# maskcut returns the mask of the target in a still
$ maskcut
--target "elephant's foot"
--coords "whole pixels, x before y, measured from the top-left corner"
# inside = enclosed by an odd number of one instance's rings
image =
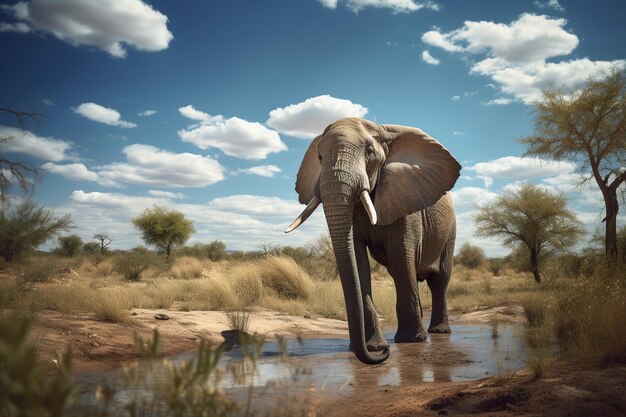
[[[428,329],[428,333],[451,333],[451,329],[447,321],[434,325],[432,322]]]
[[[423,342],[427,340],[427,335],[423,328],[420,325],[418,328],[414,327],[407,327],[401,328],[399,327],[394,337],[394,341],[397,343]]]
[[[366,342],[366,347],[369,352],[374,352],[381,351],[389,347],[389,345],[380,332],[377,328],[373,335],[369,336]],[[352,343],[350,341],[349,350],[353,351]]]

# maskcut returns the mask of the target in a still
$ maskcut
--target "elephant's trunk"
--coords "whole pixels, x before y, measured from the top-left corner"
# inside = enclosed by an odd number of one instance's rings
[[[353,188],[354,181],[342,181],[340,177],[345,177],[346,172],[342,171],[338,173],[329,173],[330,179],[321,184],[321,196],[325,214],[329,229],[338,269],[343,289],[349,328],[350,339],[354,352],[358,359],[367,364],[377,364],[386,360],[389,356],[388,347],[380,354],[373,355],[367,350],[365,337],[364,316],[364,309],[359,276],[356,261],[353,236],[353,216],[355,196],[359,195]]]

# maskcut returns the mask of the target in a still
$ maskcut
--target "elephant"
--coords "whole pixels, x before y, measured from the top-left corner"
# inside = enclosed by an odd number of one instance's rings
[[[342,118],[332,123],[312,141],[304,156],[297,175],[295,189],[301,204],[307,204],[304,210],[284,232],[289,233],[305,221],[321,203],[329,230],[345,300],[351,348],[358,359],[367,364],[383,363],[389,356],[389,345],[382,335],[372,299],[371,275],[368,253],[387,269],[394,281],[397,296],[396,307],[398,326],[394,339],[396,343],[425,341],[428,336],[422,325],[422,315],[417,282],[426,280],[432,294],[432,315],[428,331],[432,333],[450,333],[445,294],[451,273],[456,231],[456,218],[450,192],[460,173],[461,165],[444,146],[418,128],[395,125],[382,125],[360,118]]]

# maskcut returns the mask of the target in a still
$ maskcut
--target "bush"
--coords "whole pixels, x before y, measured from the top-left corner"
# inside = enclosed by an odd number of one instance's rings
[[[48,282],[59,272],[56,263],[51,261],[50,257],[36,257],[28,260],[21,269],[16,279],[16,282],[19,288],[23,290],[28,290],[36,284],[39,284]]]
[[[559,293],[556,309],[558,313],[554,317],[554,330],[559,347],[568,355],[577,359],[595,359],[601,362],[626,363],[626,323],[624,319],[626,315],[626,265],[620,262],[606,262],[597,269],[591,278],[587,279],[580,278],[567,290]]]
[[[58,238],[58,242],[59,246],[53,250],[53,252],[63,256],[72,257],[79,254],[84,245],[82,239],[78,235],[72,234],[73,235],[63,236]]]
[[[152,253],[147,251],[135,250],[119,257],[114,262],[114,271],[119,273],[124,276],[124,278],[130,281],[139,281],[142,273],[148,268],[152,266],[156,266],[162,263],[159,257]]]
[[[483,250],[479,247],[467,242],[462,245],[457,254],[455,258],[455,262],[457,262],[466,267],[471,269],[475,269],[481,266],[485,263],[485,254]]]
[[[61,231],[69,230],[73,225],[69,215],[56,217],[51,209],[39,207],[32,200],[28,199],[13,208],[9,205],[3,205],[0,211],[0,257],[9,262],[31,251]]]
[[[94,297],[93,306],[94,313],[98,320],[115,323],[124,323],[130,321],[130,313],[129,311],[131,304],[128,294],[122,289],[113,288],[111,289],[105,289],[98,291]]]
[[[271,289],[280,297],[288,299],[307,299],[311,292],[311,280],[307,273],[300,268],[293,259],[287,257],[271,255],[260,261],[259,266],[259,275],[264,286]]]
[[[207,258],[215,262],[225,259],[227,256],[226,245],[223,241],[216,240],[207,244],[198,242],[190,246],[186,246],[178,250],[177,253],[184,256],[192,256],[198,258]]]

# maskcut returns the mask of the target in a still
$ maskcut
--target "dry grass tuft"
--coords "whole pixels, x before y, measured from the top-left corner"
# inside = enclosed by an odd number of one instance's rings
[[[107,322],[120,323],[124,323],[129,322],[131,317],[130,314],[131,301],[124,289],[116,288],[111,288],[109,289],[103,289],[99,291],[94,295],[92,305],[93,305],[94,313],[99,320]]]
[[[265,287],[271,289],[280,297],[287,299],[298,299],[305,300],[309,298],[312,290],[312,283],[310,278],[306,272],[291,258],[282,256],[269,256],[259,262],[258,270],[262,282]]]
[[[241,305],[242,306],[248,306],[256,304],[260,300],[263,295],[263,284],[256,264],[244,263],[234,266],[229,272],[229,278],[234,294]]]
[[[202,278],[204,271],[204,266],[202,262],[198,259],[194,257],[186,256],[182,256],[184,257],[177,258],[174,263],[169,272],[169,274],[172,278],[179,279],[193,279]]]

